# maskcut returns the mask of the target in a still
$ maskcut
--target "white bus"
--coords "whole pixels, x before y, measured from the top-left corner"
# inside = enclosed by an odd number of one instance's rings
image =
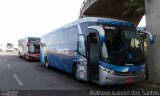
[[[27,37],[23,38],[19,40],[18,41],[18,50],[19,56],[23,57],[27,60],[38,60],[40,56],[40,38],[36,37]]]
[[[9,52],[13,52],[14,51],[14,47],[12,43],[6,43],[6,51]]]

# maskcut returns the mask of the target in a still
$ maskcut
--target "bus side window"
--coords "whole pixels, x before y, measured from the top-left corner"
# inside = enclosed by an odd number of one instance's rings
[[[86,53],[84,40],[84,36],[79,36],[78,45],[78,53],[79,53],[84,56],[86,56]]]
[[[76,44],[77,42],[78,37],[77,39],[78,35],[78,31],[79,33],[78,26],[76,25],[74,26],[73,26],[69,28],[68,29],[69,32],[68,35],[69,36],[68,41],[70,44]]]

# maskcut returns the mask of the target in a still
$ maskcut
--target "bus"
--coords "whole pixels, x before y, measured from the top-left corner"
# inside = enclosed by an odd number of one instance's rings
[[[18,42],[18,52],[19,56],[24,58],[26,60],[39,60],[40,58],[40,38],[36,37],[24,37],[26,38],[19,39]]]
[[[40,61],[42,66],[43,64],[46,68],[50,67],[54,67],[66,72],[71,73],[77,80],[90,81],[103,85],[125,84],[132,83],[144,80],[145,76],[145,59],[143,47],[138,31],[141,31],[136,29],[135,25],[129,22],[115,19],[108,18],[94,17],[85,17],[71,23],[51,32],[46,34],[41,37],[40,50]],[[152,35],[148,32],[142,31],[145,33],[151,38],[150,41],[153,41]]]

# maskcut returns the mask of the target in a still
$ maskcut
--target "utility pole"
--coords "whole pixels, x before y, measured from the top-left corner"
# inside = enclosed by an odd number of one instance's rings
[[[155,44],[151,45],[148,44],[147,61],[148,67],[148,79],[150,83],[156,84],[160,84],[160,0],[145,0],[145,4],[146,16],[146,26],[148,31],[149,31],[153,34],[154,38],[154,43]]]

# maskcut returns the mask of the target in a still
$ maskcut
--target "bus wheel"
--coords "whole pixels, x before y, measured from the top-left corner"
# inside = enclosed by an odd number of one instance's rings
[[[26,54],[25,57],[24,56],[25,60],[29,61],[28,60],[28,56]]]
[[[49,68],[48,61],[46,57],[45,62],[45,67],[48,68]]]
[[[78,75],[77,69],[77,65],[74,65],[73,69],[73,73],[74,77],[78,80],[77,76],[78,78],[77,74]]]
[[[20,58],[21,56],[20,51],[18,52],[19,56]]]

